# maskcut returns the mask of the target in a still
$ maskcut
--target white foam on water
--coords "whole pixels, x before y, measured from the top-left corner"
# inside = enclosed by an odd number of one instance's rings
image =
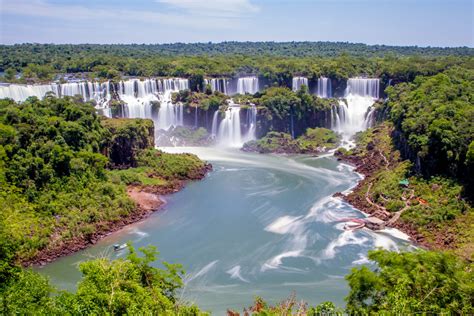
[[[246,279],[242,277],[241,273],[241,269],[240,265],[237,265],[226,271],[227,274],[229,274],[231,279],[237,279],[243,282],[249,283],[250,282]]]
[[[314,204],[306,216],[307,219],[311,219],[318,222],[329,223],[336,222],[342,218],[351,217],[355,217],[358,213],[358,211],[352,208],[346,203],[339,199],[331,196],[327,196]]]
[[[380,232],[382,232],[392,236],[398,239],[406,241],[410,241],[410,236],[399,230],[394,228],[385,228],[385,229]]]
[[[271,232],[279,234],[286,234],[292,232],[296,227],[302,224],[301,223],[297,221],[301,218],[301,216],[297,217],[287,216],[282,216],[273,222],[265,228],[265,230]]]
[[[360,253],[359,255],[359,259],[354,260],[352,263],[354,265],[360,265],[369,264],[371,262],[365,254]]]
[[[379,248],[392,251],[399,251],[398,245],[397,244],[394,240],[382,233],[378,233],[370,230],[368,229],[364,229],[364,231],[372,237],[372,241],[374,248]]]
[[[137,235],[141,237],[146,237],[150,235],[146,232],[141,231],[137,229],[133,229],[132,232],[132,233]]]
[[[338,238],[330,242],[326,248],[322,252],[321,259],[333,259],[338,252],[338,249],[350,245],[361,245],[365,244],[369,239],[365,237],[359,237],[352,231],[343,231],[338,237]]]
[[[202,268],[196,273],[191,275],[189,279],[187,280],[188,282],[205,275],[209,272],[215,267],[219,260],[214,260]]]
[[[261,272],[264,272],[268,270],[272,270],[277,269],[281,266],[283,257],[284,258],[296,257],[300,257],[303,251],[298,250],[294,250],[290,251],[287,251],[275,256],[268,260],[263,264],[261,268]],[[291,269],[296,271],[300,269],[298,269]]]

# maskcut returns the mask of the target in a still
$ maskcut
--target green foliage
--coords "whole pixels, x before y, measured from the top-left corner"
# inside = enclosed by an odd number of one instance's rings
[[[443,73],[430,77],[417,77],[413,83],[396,85],[387,89],[390,100],[388,104],[391,110],[391,118],[399,135],[396,140],[400,148],[407,148],[401,153],[414,162],[416,170],[427,176],[434,175],[445,175],[458,178],[468,183],[472,183],[472,176],[464,171],[468,160],[468,151],[474,135],[474,109],[472,101],[474,97],[474,69],[453,68]]]
[[[175,93],[173,96],[173,102],[181,102],[188,110],[193,112],[197,106],[200,110],[209,111],[215,111],[219,109],[219,107],[227,105],[227,101],[229,97],[223,94],[218,92],[211,93],[205,92],[207,93],[192,92],[190,90],[186,90]]]
[[[101,122],[102,126],[105,127],[108,132],[106,139],[105,146],[108,150],[107,155],[113,165],[126,166],[131,166],[135,167],[137,164],[137,155],[142,150],[154,146],[154,125],[152,120],[146,119],[132,119],[123,118],[119,119],[102,119]]]
[[[309,306],[305,301],[297,301],[295,294],[290,296],[290,297],[274,305],[267,303],[264,299],[259,296],[255,297],[253,305],[245,309],[244,310],[244,315],[265,316],[279,316],[283,315],[287,316],[294,315],[306,315],[310,316],[331,315],[343,315],[343,310],[337,307],[331,302],[323,302],[316,306]],[[236,316],[238,313],[234,311],[228,310],[228,315]]]
[[[56,45],[44,44],[0,45],[0,70],[11,68],[22,70],[23,80],[34,81],[43,81],[49,79],[52,72],[61,74],[68,73],[84,73],[95,78],[117,78],[117,74],[124,76],[184,76],[190,78],[191,89],[203,92],[202,80],[203,76],[215,77],[220,76],[228,77],[240,74],[258,73],[272,84],[290,86],[292,76],[296,74],[307,76],[312,79],[322,76],[341,79],[364,74],[368,76],[379,77],[386,82],[391,79],[395,82],[411,81],[418,75],[433,75],[455,65],[472,65],[473,48],[434,48],[402,47],[326,42],[297,42],[285,43],[259,42],[251,43],[225,42],[216,44],[209,43],[148,45]]]
[[[324,147],[327,149],[333,149],[339,144],[340,138],[334,131],[324,128],[308,128],[305,134],[301,136],[297,139],[300,147],[303,152],[316,151],[318,150],[318,148]]]
[[[30,270],[21,270],[14,279],[8,280],[8,283],[4,283],[5,287],[0,289],[0,314],[5,315],[34,315],[46,315],[51,314],[54,309],[54,304],[50,296],[53,290],[47,279],[43,276]]]
[[[400,155],[392,141],[393,128],[390,122],[386,122],[381,125],[367,130],[356,135],[357,146],[349,152],[338,151],[337,156],[352,155],[365,161],[364,166],[371,170],[360,187],[354,192],[360,200],[364,200],[370,185],[370,191],[368,195],[373,202],[391,212],[404,211],[401,215],[401,221],[406,227],[410,227],[410,232],[420,234],[424,243],[434,248],[453,249],[456,254],[469,259],[473,255],[472,240],[473,232],[471,226],[474,222],[474,216],[470,202],[462,197],[465,188],[460,181],[446,176],[421,177],[413,172],[412,163],[408,160],[401,160]],[[408,179],[408,187],[400,186],[400,180]]]
[[[5,80],[10,81],[14,81],[16,79],[16,75],[17,73],[16,69],[12,68],[6,68],[4,76]]]
[[[470,314],[474,312],[472,302],[472,298],[474,293],[472,268],[452,255],[441,253],[421,251],[414,252],[398,253],[381,250],[369,252],[369,259],[374,261],[379,265],[375,272],[366,267],[354,268],[347,278],[351,290],[347,298],[347,313],[352,314],[378,314],[382,313],[405,314],[417,314],[421,313],[438,314]]]
[[[258,140],[248,141],[250,142],[245,143],[242,149],[244,151],[264,153],[298,153],[299,149],[297,141],[293,139],[290,135],[286,133],[276,132],[269,132],[266,136]]]
[[[166,140],[170,140],[168,143],[161,141],[160,146],[168,146],[172,145],[177,146],[201,146],[210,145],[212,140],[208,132],[204,127],[194,128],[182,126],[178,126],[168,130],[165,134],[166,136]]]
[[[196,156],[164,154],[154,150],[143,151],[154,146],[154,129],[152,120],[102,119],[97,115],[93,106],[71,98],[58,99],[53,97],[47,97],[42,101],[32,97],[19,105],[9,100],[0,100],[0,204],[2,208],[0,215],[0,279],[6,280],[15,273],[14,262],[27,261],[36,256],[39,250],[53,250],[71,240],[89,240],[107,223],[118,221],[135,211],[135,204],[128,198],[125,188],[125,184],[164,185],[175,180],[196,179],[202,176],[203,163]],[[136,164],[140,168],[118,171],[106,171],[106,165]]]
[[[163,269],[153,268],[150,264],[157,259],[158,253],[154,247],[140,248],[144,256],[139,256],[130,244],[127,259],[119,259],[112,261],[106,258],[101,258],[81,263],[79,268],[83,276],[78,284],[76,293],[64,292],[57,293],[49,284],[48,280],[36,273],[25,269],[15,278],[11,280],[7,287],[0,292],[0,313],[6,314],[71,315],[158,315],[162,314],[171,315],[204,315],[197,307],[184,304],[177,299],[177,290],[183,286],[182,279],[184,272],[180,265],[161,262]]]
[[[308,128],[305,134],[294,140],[288,133],[274,132],[270,132],[263,138],[245,143],[242,149],[244,151],[250,151],[262,153],[318,153],[328,149],[335,148],[339,142],[340,138],[335,132],[324,128],[313,128],[315,129]]]
[[[141,152],[138,157],[138,167],[147,167],[151,168],[153,175],[160,178],[168,180],[183,180],[198,179],[201,177],[201,173],[205,165],[205,163],[196,156],[192,154],[185,153],[181,154],[171,154],[153,149],[148,149]]]
[[[32,64],[28,64],[24,69],[23,67],[22,75],[22,79],[26,80],[27,81],[50,81],[53,79],[55,71],[54,70],[50,65],[42,65],[36,64],[30,63]]]

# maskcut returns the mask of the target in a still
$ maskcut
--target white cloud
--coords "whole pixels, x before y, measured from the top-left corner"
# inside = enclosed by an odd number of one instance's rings
[[[245,11],[251,11],[255,12],[256,8],[245,0],[229,0],[219,1],[219,4],[215,6],[213,10],[209,9],[212,3],[217,4],[218,1],[188,0],[162,0],[169,4],[184,10],[173,12],[159,12],[151,10],[127,10],[118,6],[112,6],[105,8],[92,7],[85,5],[70,5],[54,3],[50,3],[45,0],[0,0],[1,15],[10,14],[16,15],[48,18],[82,22],[93,20],[101,21],[105,24],[128,23],[144,23],[196,28],[201,29],[211,29],[217,24],[224,28],[235,28],[239,26],[235,23],[235,18],[239,14]],[[205,20],[195,12],[203,12],[208,10],[214,14],[211,17]],[[225,7],[221,2],[229,4]],[[153,1],[149,0],[152,6]]]
[[[193,14],[230,17],[236,17],[245,15],[259,11],[259,8],[248,0],[156,0],[156,2],[168,5],[173,8],[180,9]]]

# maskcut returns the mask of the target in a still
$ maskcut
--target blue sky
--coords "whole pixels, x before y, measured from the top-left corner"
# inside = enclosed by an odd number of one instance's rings
[[[47,43],[148,43],[246,41],[345,41],[372,44],[433,46],[474,46],[474,0],[311,0],[122,0],[0,0],[0,43],[7,44],[28,42]]]

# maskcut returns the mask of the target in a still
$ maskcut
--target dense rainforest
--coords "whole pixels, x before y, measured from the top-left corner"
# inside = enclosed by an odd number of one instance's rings
[[[22,83],[44,82],[69,75],[105,80],[131,76],[181,76],[190,78],[192,90],[174,95],[175,101],[183,102],[188,108],[215,109],[225,105],[225,96],[196,86],[205,77],[234,76],[240,74],[259,74],[272,84],[263,91],[246,97],[244,102],[256,104],[268,135],[246,146],[260,152],[278,152],[274,142],[280,142],[298,152],[307,152],[309,140],[331,147],[338,141],[338,136],[323,129],[306,129],[323,125],[319,115],[331,108],[335,99],[322,99],[310,94],[305,87],[296,92],[287,88],[296,74],[314,78],[325,76],[338,80],[354,76],[381,77],[387,98],[376,103],[377,126],[356,136],[358,146],[350,151],[340,150],[338,156],[363,165],[377,157],[376,165],[367,169],[366,178],[348,199],[355,205],[400,215],[402,228],[408,227],[420,235],[420,243],[443,251],[436,252],[423,250],[398,254],[380,250],[371,252],[368,258],[379,265],[377,269],[355,268],[346,278],[350,288],[344,310],[328,302],[315,306],[300,303],[293,296],[277,305],[268,304],[259,297],[247,311],[258,315],[298,313],[308,314],[427,313],[471,314],[474,294],[472,265],[474,137],[474,50],[470,48],[431,48],[372,46],[342,43],[228,43],[217,44],[117,45],[46,45],[32,44],[0,46],[0,66],[6,81]],[[51,95],[42,100],[31,98],[20,104],[7,100],[0,101],[0,246],[0,312],[4,314],[28,314],[35,310],[40,314],[161,314],[198,315],[203,313],[199,308],[181,301],[176,293],[183,285],[181,266],[163,263],[163,270],[150,266],[158,254],[151,248],[143,249],[140,257],[131,245],[129,257],[115,261],[99,258],[79,265],[83,276],[75,293],[55,290],[45,278],[29,270],[20,268],[21,263],[36,263],[35,258],[56,251],[69,242],[93,243],[99,236],[97,232],[127,216],[144,214],[127,193],[137,187],[153,192],[170,192],[187,180],[200,179],[208,166],[193,155],[169,155],[153,149],[153,123],[147,120],[105,119],[97,114],[93,105],[76,98],[58,99]],[[291,135],[290,117],[295,117],[297,135]],[[408,188],[400,186],[399,180],[407,178]]]
[[[120,78],[124,76],[161,76],[188,77],[193,81],[200,81],[201,76],[214,77],[229,77],[241,74],[258,74],[273,84],[290,86],[293,75],[304,75],[310,79],[322,76],[338,79],[345,79],[356,76],[368,76],[381,78],[384,85],[390,80],[394,83],[413,80],[417,75],[430,75],[435,74],[455,65],[473,67],[474,48],[429,48],[378,46],[371,46],[355,44],[333,43],[224,43],[219,44],[124,45],[63,45],[27,44],[8,46],[0,46],[0,70],[5,72],[4,79],[8,81],[31,82],[42,82],[74,75],[79,78],[85,78],[103,80]],[[299,51],[307,52],[301,55]]]

